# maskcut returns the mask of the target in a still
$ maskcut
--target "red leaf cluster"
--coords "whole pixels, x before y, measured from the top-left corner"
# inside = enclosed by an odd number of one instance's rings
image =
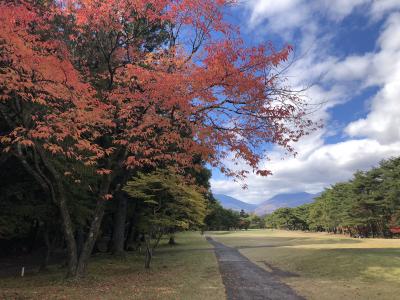
[[[0,111],[4,118],[11,116],[8,124],[13,130],[0,136],[0,142],[6,146],[21,145],[29,147],[39,143],[49,152],[97,165],[99,174],[107,174],[122,166],[133,168],[156,165],[168,162],[183,166],[192,165],[194,153],[229,175],[245,176],[245,171],[234,172],[223,165],[226,158],[245,161],[259,174],[265,176],[271,173],[266,170],[258,170],[258,164],[263,155],[263,151],[270,143],[279,145],[291,152],[293,143],[315,126],[305,118],[305,107],[300,97],[288,90],[283,79],[272,70],[287,59],[292,49],[288,46],[277,52],[270,44],[246,48],[237,30],[224,21],[222,10],[233,1],[216,0],[63,0],[39,5],[29,1],[0,1]],[[153,40],[167,32],[167,41],[148,49],[149,37],[148,28],[164,28],[154,34]]]

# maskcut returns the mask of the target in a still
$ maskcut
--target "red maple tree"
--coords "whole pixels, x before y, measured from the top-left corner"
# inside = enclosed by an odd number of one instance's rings
[[[305,118],[305,106],[301,98],[287,88],[279,74],[273,72],[274,68],[287,60],[291,50],[290,45],[277,52],[271,45],[247,47],[241,39],[238,29],[224,21],[223,8],[233,2],[228,0],[157,0],[148,1],[134,0],[28,1],[0,1],[0,112],[10,130],[0,135],[3,150],[15,153],[31,173],[51,195],[60,208],[69,252],[69,275],[82,275],[97,237],[104,212],[104,202],[123,186],[122,174],[129,174],[128,170],[169,165],[179,169],[193,165],[193,154],[231,176],[244,177],[248,171],[228,169],[224,164],[225,159],[243,160],[259,175],[269,175],[269,170],[260,170],[258,166],[269,143],[277,144],[292,153],[292,144],[315,125]],[[82,254],[78,256],[69,213],[63,193],[62,175],[52,163],[50,155],[66,157],[95,167],[100,177],[99,183],[92,191],[98,196],[90,229]]]

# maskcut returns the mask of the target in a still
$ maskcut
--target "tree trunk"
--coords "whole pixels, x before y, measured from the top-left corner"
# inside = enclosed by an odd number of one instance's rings
[[[85,276],[88,261],[91,255],[100,230],[100,226],[104,215],[105,205],[105,200],[102,198],[97,201],[97,202],[90,228],[85,242],[81,253],[80,254],[76,270],[74,276],[78,278]]]
[[[67,274],[67,278],[74,277],[78,261],[77,248],[73,230],[73,226],[68,209],[64,195],[60,196],[59,206],[60,212],[62,218],[62,225],[67,247],[68,257]]]
[[[134,217],[130,218],[128,226],[128,231],[124,247],[125,251],[127,251],[131,250],[131,247],[133,243],[137,241],[138,235],[139,235],[135,225],[134,218],[132,218]]]
[[[152,252],[150,248],[146,248],[145,266],[146,269],[149,269],[150,267],[152,256]]]
[[[101,224],[103,219],[105,208],[105,197],[109,192],[110,188],[111,180],[110,176],[106,176],[102,181],[100,188],[96,205],[94,212],[93,217],[90,228],[87,234],[86,239],[81,252],[77,261],[76,266],[73,273],[73,277],[78,278],[84,277],[86,273],[87,265],[100,231]]]
[[[124,249],[125,239],[125,229],[127,210],[127,199],[123,194],[119,193],[116,195],[118,203],[117,204],[117,210],[114,217],[114,224],[112,240],[112,251],[111,249],[113,255],[118,256],[124,257],[125,255]]]
[[[176,245],[175,238],[174,234],[171,234],[169,238],[169,240],[168,244],[171,245]]]
[[[30,235],[30,243],[28,253],[31,254],[34,250],[38,236],[39,230],[39,221],[36,219],[34,219],[32,224],[31,227],[29,237]]]
[[[84,237],[84,233],[82,228],[83,227],[79,226],[76,232],[76,238],[77,250],[78,256],[79,256],[83,249],[84,241],[85,241]]]
[[[100,227],[103,219],[105,208],[105,195],[109,193],[110,188],[111,180],[110,176],[106,176],[103,180],[100,187],[99,194],[90,228],[88,233],[81,253],[80,254],[76,270],[74,276],[78,278],[85,276],[87,267],[88,261],[91,255],[98,236],[100,231]]]
[[[145,263],[145,268],[148,269],[150,268],[150,265],[152,257],[152,250],[150,236],[149,238],[146,234],[145,239],[146,248]]]
[[[46,271],[51,256],[52,248],[52,244],[50,241],[48,227],[47,224],[43,233],[43,238],[46,248],[44,257],[41,265],[39,271]]]
[[[68,256],[68,262],[67,277],[73,277],[75,274],[78,258],[77,251],[77,247],[74,235],[73,225],[70,214],[61,177],[56,169],[48,159],[45,152],[39,147],[34,150],[35,169],[39,174],[39,175],[47,184],[52,200],[59,208],[62,221],[62,226],[65,240],[66,240]],[[39,156],[46,169],[50,174],[52,179],[50,180],[41,170],[39,163]]]
[[[64,191],[60,177],[58,173],[47,158],[45,153],[38,147],[32,152],[34,160],[33,166],[27,161],[20,147],[18,147],[18,157],[25,168],[37,181],[40,184],[44,191],[48,193],[51,199],[59,208],[61,217],[64,236],[67,245],[68,263],[67,277],[73,276],[75,272],[77,264],[77,250],[73,232],[73,225],[70,217],[69,210],[67,205]],[[45,174],[43,173],[39,161],[43,163],[45,169],[51,175],[51,179]]]

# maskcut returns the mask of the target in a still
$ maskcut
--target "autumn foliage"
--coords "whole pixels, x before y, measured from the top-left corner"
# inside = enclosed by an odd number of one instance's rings
[[[30,145],[40,139],[48,151],[75,157],[82,160],[98,160],[115,151],[115,146],[122,145],[128,149],[123,162],[131,167],[171,158],[188,163],[186,153],[199,153],[216,165],[229,153],[233,152],[256,169],[259,158],[257,147],[272,142],[291,149],[288,142],[299,139],[308,125],[301,118],[303,111],[299,109],[300,99],[276,93],[280,79],[270,74],[270,69],[288,58],[291,47],[287,47],[278,52],[267,46],[246,48],[233,29],[222,21],[221,9],[227,1],[67,1],[38,8],[28,2],[23,1],[18,4],[14,2],[2,3],[1,15],[2,67],[1,77],[2,103],[19,100],[21,109],[29,104],[30,120],[20,120],[9,134],[2,136],[2,143]],[[157,26],[168,26],[169,41],[157,49],[142,49],[148,42],[141,32]],[[194,29],[197,34],[189,46],[179,39],[178,30],[191,34]],[[75,21],[66,28],[69,32],[57,32],[57,18]],[[99,135],[112,136],[112,142],[102,147],[95,142]],[[172,143],[184,148],[181,156],[168,150]],[[79,155],[83,150],[89,150],[95,156]],[[222,33],[222,38],[213,38],[212,32]],[[65,145],[59,145],[68,138],[72,139]],[[180,131],[191,132],[185,136]]]
[[[49,176],[42,185],[50,185],[61,177],[48,158],[52,156],[62,157],[94,168],[100,177],[98,185],[90,188],[98,199],[91,230],[95,238],[99,228],[103,211],[104,199],[111,199],[117,188],[124,184],[122,175],[131,170],[168,166],[180,170],[193,166],[193,155],[232,176],[244,177],[248,171],[231,169],[224,165],[227,160],[244,161],[259,175],[268,175],[270,171],[259,169],[259,163],[269,144],[276,144],[291,152],[293,143],[313,128],[314,124],[305,118],[306,107],[302,100],[285,85],[285,81],[274,69],[287,60],[292,49],[289,45],[277,51],[270,44],[253,47],[246,46],[241,39],[238,29],[224,21],[223,10],[234,2],[227,0],[158,0],[146,1],[136,0],[4,1],[0,2],[0,115],[7,125],[7,130],[0,133],[2,151],[14,153],[23,160],[39,180]],[[58,184],[53,196],[56,202],[62,193]],[[90,242],[86,250],[90,254],[94,242]],[[68,175],[77,171],[72,169],[62,173]]]

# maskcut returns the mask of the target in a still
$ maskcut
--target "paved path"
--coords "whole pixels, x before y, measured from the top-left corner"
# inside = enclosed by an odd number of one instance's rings
[[[288,299],[293,300],[305,299],[298,295],[290,287],[283,283],[275,276],[253,263],[239,252],[237,249],[229,247],[221,243],[217,242],[208,236],[207,239],[215,248],[216,255],[219,263],[219,267],[226,290],[228,300],[248,300],[269,299],[284,300]]]

